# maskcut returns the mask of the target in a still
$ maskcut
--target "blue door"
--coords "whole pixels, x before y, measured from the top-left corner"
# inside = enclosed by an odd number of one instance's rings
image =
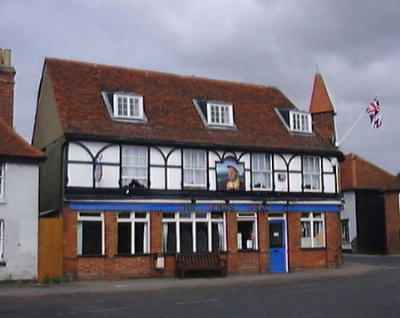
[[[285,224],[284,220],[270,220],[269,222],[270,250],[269,248],[270,258],[269,263],[271,272],[275,272],[277,273],[282,272],[286,272],[286,262],[285,239]]]

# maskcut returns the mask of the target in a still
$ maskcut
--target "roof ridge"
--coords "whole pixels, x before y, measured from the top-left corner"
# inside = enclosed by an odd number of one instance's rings
[[[221,79],[205,77],[206,76],[187,75],[170,72],[158,71],[154,70],[131,67],[102,63],[97,63],[78,60],[52,57],[45,57],[45,61],[55,61],[71,63],[90,66],[95,67],[99,67],[119,69],[123,70],[140,72],[145,73],[150,73],[156,75],[163,75],[172,76],[183,79],[193,79],[210,81],[230,84],[234,84],[242,86],[256,87],[260,88],[276,90],[280,92],[280,90],[277,86],[261,84],[254,83],[244,82],[233,80]]]

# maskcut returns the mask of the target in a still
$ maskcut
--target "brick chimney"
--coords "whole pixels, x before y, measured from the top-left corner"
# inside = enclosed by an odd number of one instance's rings
[[[331,143],[334,144],[336,143],[335,116],[336,115],[334,107],[329,96],[328,92],[321,74],[320,73],[316,73],[314,80],[313,88],[310,105],[310,112],[312,116],[313,130],[317,132],[322,138]]]
[[[14,78],[16,73],[14,68],[11,64],[11,49],[0,49],[0,118],[6,121],[6,123],[12,127],[13,126],[14,102]]]

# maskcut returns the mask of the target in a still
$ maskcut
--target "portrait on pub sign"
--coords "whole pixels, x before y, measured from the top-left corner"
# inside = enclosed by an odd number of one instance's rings
[[[226,157],[223,161],[216,163],[216,171],[217,191],[245,191],[245,173],[244,164],[238,162],[232,157]]]

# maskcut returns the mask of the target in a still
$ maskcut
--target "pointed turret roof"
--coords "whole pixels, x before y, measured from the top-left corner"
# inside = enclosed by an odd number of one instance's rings
[[[310,113],[317,113],[332,112],[336,112],[330,98],[329,94],[322,76],[320,73],[316,73],[314,79],[313,89],[311,98],[310,107]]]

